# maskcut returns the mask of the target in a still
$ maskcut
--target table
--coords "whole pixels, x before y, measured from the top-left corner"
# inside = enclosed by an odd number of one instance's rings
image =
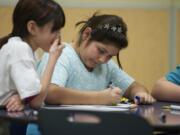
[[[167,105],[174,104],[178,105],[178,103],[161,102],[157,102],[152,105],[143,105],[139,106],[137,110],[133,113],[136,113],[141,116],[148,120],[150,124],[151,124],[155,131],[163,131],[176,132],[180,132],[180,109],[179,111],[175,110],[163,109],[162,107]],[[162,115],[166,116],[165,117],[165,119],[162,118]]]
[[[178,104],[179,103],[159,102],[157,102],[151,105],[139,105],[137,109],[128,111],[125,113],[134,113],[143,117],[148,120],[150,124],[151,124],[155,131],[163,131],[176,132],[180,132],[180,111],[162,109],[162,106],[173,104]],[[33,114],[33,111],[35,110],[29,110],[29,109],[22,112],[7,112],[4,110],[0,110],[0,119],[1,119],[9,121],[18,122],[27,124],[28,123],[37,123],[38,121],[38,116]],[[167,117],[163,120],[161,117],[162,112]]]
[[[34,110],[30,109],[26,109],[26,110],[19,112],[8,112],[5,110],[0,110],[0,119],[5,121],[12,122],[16,122],[21,124],[36,123],[38,122],[38,118],[36,114],[35,116],[33,113]]]

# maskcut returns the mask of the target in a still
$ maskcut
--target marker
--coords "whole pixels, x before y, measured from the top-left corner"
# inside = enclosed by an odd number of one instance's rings
[[[126,97],[121,97],[120,99],[120,103],[129,103],[129,99],[125,98]]]
[[[111,89],[115,88],[114,87],[113,83],[110,83],[109,88]]]
[[[170,105],[168,106],[164,106],[161,108],[166,109],[167,109],[180,110],[180,105]]]
[[[135,100],[137,100],[137,104],[140,104],[140,97],[139,96],[135,96]]]

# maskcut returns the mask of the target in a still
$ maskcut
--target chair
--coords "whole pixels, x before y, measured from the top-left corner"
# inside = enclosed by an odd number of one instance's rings
[[[147,121],[141,117],[135,114],[116,112],[105,112],[89,111],[67,110],[63,110],[53,109],[41,108],[39,112],[39,122],[40,128],[42,135],[114,135],[152,135],[153,131],[151,127]]]

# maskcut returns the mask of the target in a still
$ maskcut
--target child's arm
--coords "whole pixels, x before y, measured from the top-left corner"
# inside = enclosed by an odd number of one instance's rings
[[[155,102],[155,100],[149,93],[147,89],[143,86],[136,82],[134,82],[134,83],[130,85],[130,87],[126,90],[125,95],[127,97],[133,100],[135,100],[133,101],[137,104],[141,103],[140,104],[142,103],[143,104],[150,104],[154,102]],[[135,99],[136,95],[137,96],[140,98],[140,102]]]
[[[50,49],[49,54],[49,58],[48,63],[44,72],[41,79],[41,90],[39,94],[30,101],[30,105],[33,107],[37,108],[41,106],[44,101],[45,97],[46,99],[47,93],[47,88],[50,82],[51,78],[56,62],[62,51],[64,47],[65,46],[61,45],[59,47],[58,42],[59,41],[57,38],[57,41],[56,39]]]
[[[110,104],[119,102],[120,98],[120,94],[121,90],[119,88],[109,89],[111,88],[101,91],[82,91],[68,88],[60,87],[54,84],[50,84],[50,85],[48,88],[48,95],[46,99],[46,102],[50,104]]]
[[[177,85],[165,79],[167,78],[164,77],[160,79],[155,83],[155,84],[152,90],[152,95],[158,100],[171,101],[180,102],[180,86]]]

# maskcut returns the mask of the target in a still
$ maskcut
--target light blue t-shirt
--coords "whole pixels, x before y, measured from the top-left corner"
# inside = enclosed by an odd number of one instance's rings
[[[109,61],[105,64],[97,65],[91,72],[87,70],[76,52],[72,47],[72,46],[66,43],[65,46],[66,46],[63,51],[56,64],[55,67],[51,82],[62,87],[70,88],[89,91],[94,90],[102,90],[106,89],[109,85],[111,83],[115,86],[120,88],[123,90],[123,94],[127,88],[134,82],[134,79],[131,77],[117,66],[112,60]],[[42,74],[45,68],[48,61],[49,54],[45,53],[43,56],[41,61],[37,68],[39,74]]]
[[[178,65],[175,70],[170,72],[166,75],[166,79],[171,82],[177,85],[180,85],[180,65]]]
[[[58,58],[53,74],[51,82],[62,87],[70,88],[88,91],[92,90],[105,90],[111,82],[113,85],[122,89],[124,94],[127,89],[134,81],[135,80],[122,70],[111,60],[108,63],[99,65],[92,71],[88,71],[75,51],[72,47],[71,45],[66,43],[62,53],[60,57]],[[49,54],[45,53],[42,58],[42,59],[38,65],[37,70],[40,76],[43,72],[44,71],[48,61]],[[40,135],[40,133],[36,124],[29,124],[27,130],[27,135]]]

